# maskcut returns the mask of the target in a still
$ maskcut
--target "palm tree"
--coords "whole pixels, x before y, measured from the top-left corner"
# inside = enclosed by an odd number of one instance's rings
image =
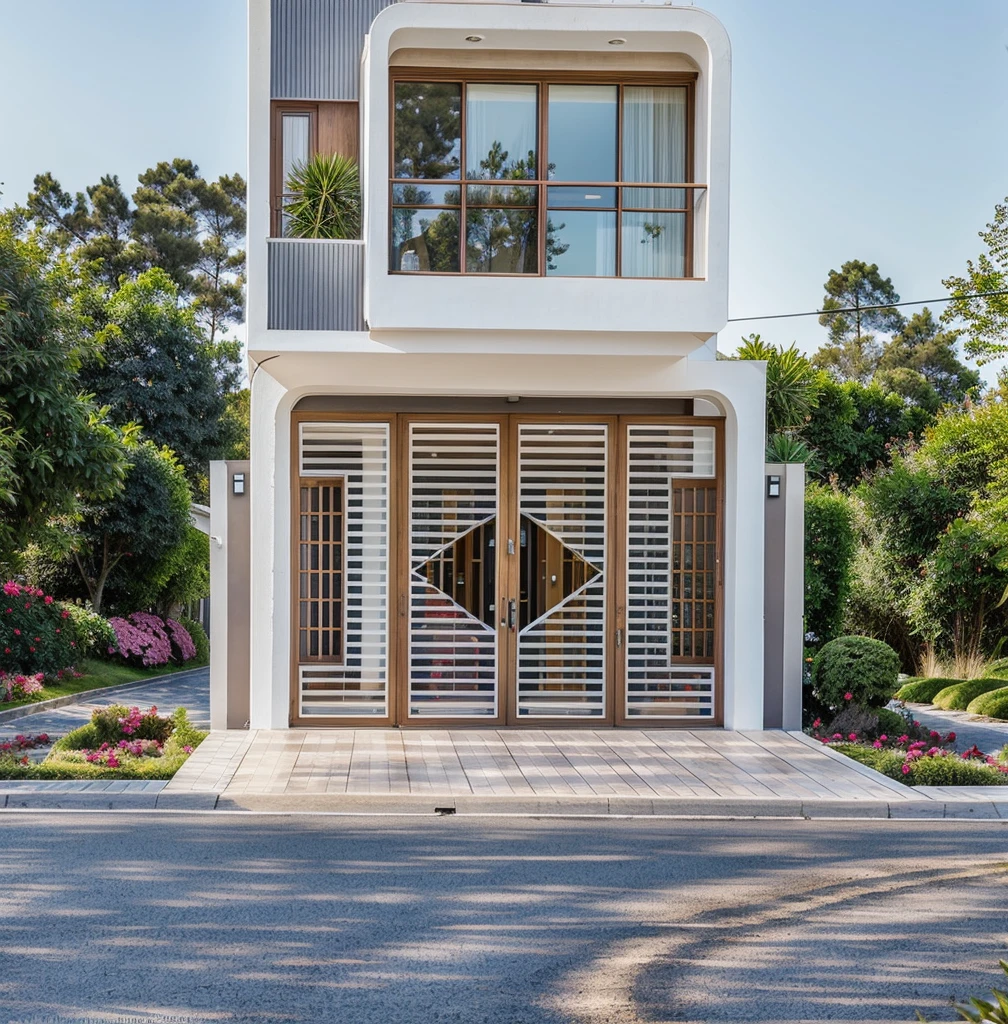
[[[292,197],[285,204],[283,210],[284,232],[287,237],[325,239],[355,239],[360,237],[360,188],[358,167],[354,161],[336,154],[316,154],[308,162],[295,165],[286,181],[286,190]]]

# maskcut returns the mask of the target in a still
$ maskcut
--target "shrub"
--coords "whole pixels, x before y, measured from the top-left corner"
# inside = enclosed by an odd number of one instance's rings
[[[851,568],[856,546],[853,512],[848,501],[843,495],[822,487],[809,487],[805,499],[805,606],[806,630],[815,638],[812,643],[823,644],[837,637],[841,631],[844,607],[850,583]]]
[[[962,680],[947,678],[915,678],[909,680],[896,691],[895,699],[915,703],[930,703],[939,692],[955,684],[962,682]]]
[[[981,678],[968,680],[951,685],[938,692],[933,699],[934,705],[945,710],[965,710],[973,699],[992,690],[1003,688],[1006,680],[995,678]]]
[[[82,732],[87,726],[75,731],[58,744],[59,749],[93,749],[103,744],[116,744],[121,741],[149,740],[164,743],[171,734],[175,726],[174,719],[158,716],[156,706],[152,706],[144,713],[137,707],[128,708],[123,705],[112,705],[94,710],[90,724],[91,730],[86,733]]]
[[[40,692],[43,688],[44,677],[42,673],[27,675],[17,673],[11,674],[0,671],[0,700],[5,701],[19,700]]]
[[[173,619],[167,618],[164,622],[171,644],[173,660],[180,665],[192,660],[196,657],[196,648],[192,638],[185,626]]]
[[[179,621],[187,630],[195,647],[195,657],[194,661],[196,665],[205,665],[209,663],[210,653],[210,646],[208,637],[202,626],[198,621],[185,617],[180,617]]]
[[[989,691],[975,698],[967,707],[968,713],[999,719],[1008,719],[1008,686],[998,689]]]
[[[865,637],[850,636],[838,638],[825,645],[816,657],[813,666],[813,686],[820,698],[835,709],[850,702],[868,707],[880,707],[887,703],[896,689],[899,667],[899,658],[895,651],[885,643]]]
[[[2,586],[0,597],[0,668],[10,674],[34,675],[38,673],[53,675],[72,666],[78,655],[73,623],[69,618],[69,612],[41,589],[23,585],[9,579]]]
[[[907,752],[889,748],[877,749],[852,743],[840,743],[833,748],[887,776],[908,785],[1008,785],[1008,773],[991,763],[993,759],[983,760],[968,759],[953,752],[934,747],[927,751]]]
[[[147,613],[135,612],[126,619],[118,617],[111,618],[109,622],[115,632],[117,650],[127,662],[138,667],[147,667],[165,665],[172,659],[172,644],[164,622],[158,617]]]
[[[969,998],[968,1004],[964,1005],[956,1004],[955,1008],[962,1019],[978,1023],[985,1022],[989,1024],[1008,1024],[1008,991],[992,987],[994,1002],[973,997]],[[1008,976],[1008,962],[1000,960],[1000,966]]]
[[[68,604],[64,607],[69,612],[69,621],[73,622],[79,656],[83,658],[92,658],[100,660],[108,660],[110,656],[118,653],[116,635],[108,620],[80,605]]]
[[[287,191],[295,195],[284,207],[285,232],[289,237],[305,238],[354,239],[359,237],[361,212],[359,173],[356,162],[340,155],[319,153],[305,163],[294,165],[285,184]]]
[[[847,706],[839,712],[822,732],[829,737],[839,732],[844,738],[853,733],[860,739],[872,740],[881,735],[896,737],[906,734],[914,734],[913,721],[895,711],[884,708],[866,708],[859,705]]]

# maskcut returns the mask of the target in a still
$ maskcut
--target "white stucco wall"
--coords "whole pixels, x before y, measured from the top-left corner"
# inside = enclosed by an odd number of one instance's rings
[[[725,618],[724,698],[725,724],[728,728],[760,729],[763,716],[763,479],[765,423],[765,363],[598,357],[573,361],[563,357],[532,357],[522,360],[492,356],[337,356],[317,352],[278,356],[257,370],[252,385],[252,477],[260,482],[253,492],[252,529],[252,675],[251,724],[253,728],[286,728],[288,719],[290,635],[290,449],[290,412],[299,399],[309,394],[408,395],[499,395],[666,398],[679,395],[706,399],[725,413],[726,506],[724,566]]]
[[[364,235],[367,245],[365,318],[373,332],[402,329],[451,331],[484,330],[610,332],[652,332],[689,331],[699,336],[695,345],[724,328],[727,317],[730,100],[731,48],[723,27],[710,13],[694,8],[638,4],[563,5],[466,3],[400,3],[383,10],[372,24],[363,65],[362,178],[364,193]],[[480,50],[523,50],[613,54],[609,40],[616,37],[627,40],[619,49],[620,56],[641,53],[684,54],[697,69],[694,181],[710,186],[695,229],[707,241],[694,272],[704,280],[675,281],[517,276],[392,275],[388,274],[389,60],[401,48],[473,51],[465,36],[481,35]]]

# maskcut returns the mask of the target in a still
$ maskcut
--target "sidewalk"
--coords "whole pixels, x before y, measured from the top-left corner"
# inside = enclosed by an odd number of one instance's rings
[[[54,807],[303,812],[386,814],[642,815],[737,818],[1008,818],[1008,787],[910,788],[887,778],[798,733],[660,730],[486,729],[368,729],[213,732],[169,783],[0,783],[0,805],[9,809]]]

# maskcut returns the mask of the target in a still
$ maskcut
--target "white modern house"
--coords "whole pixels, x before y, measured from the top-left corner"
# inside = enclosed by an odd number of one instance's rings
[[[765,364],[716,360],[716,341],[727,322],[731,53],[724,27],[702,9],[649,3],[389,2],[385,0],[249,0],[249,156],[248,343],[252,395],[250,465],[214,467],[215,560],[243,584],[215,602],[215,723],[277,729],[310,726],[666,726],[755,728],[781,723],[782,682],[765,688],[764,588],[794,571],[794,542],[765,580],[765,510],[795,476],[779,469],[772,489],[765,465]],[[345,241],[284,238],[283,193],[288,170],[317,152],[338,152],[360,160],[364,238]],[[801,604],[775,647],[800,651]],[[250,522],[249,541],[236,541],[235,514]]]

